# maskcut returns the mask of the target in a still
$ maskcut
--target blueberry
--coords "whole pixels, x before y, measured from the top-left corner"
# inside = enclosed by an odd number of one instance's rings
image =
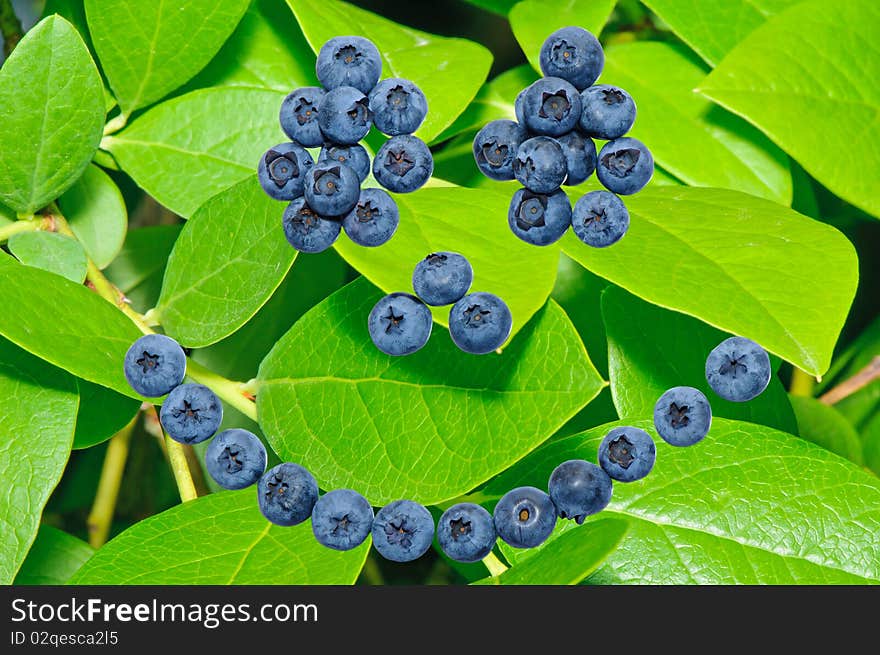
[[[562,28],[552,33],[544,42],[539,54],[540,67],[545,76],[555,76],[566,80],[581,90],[593,84],[599,78],[604,66],[604,53],[601,45],[595,36],[582,28],[573,26]]]
[[[470,288],[473,281],[473,270],[467,259],[458,253],[450,252],[436,252],[428,255],[415,266],[412,278],[412,282],[415,293],[421,300],[429,305],[440,306],[452,304],[463,298]]]
[[[514,176],[524,187],[536,193],[550,193],[558,189],[566,178],[567,168],[565,155],[559,142],[552,138],[543,136],[529,138],[521,144],[517,152],[513,165]]]
[[[265,471],[267,463],[267,453],[265,447],[257,436],[246,430],[238,428],[225,430],[217,434],[209,444],[205,453],[205,464],[208,472],[218,485],[226,489],[235,490],[242,489],[258,482]]]
[[[384,190],[375,188],[362,189],[356,206],[344,218],[342,224],[345,233],[354,243],[368,247],[374,247],[379,246],[389,241],[397,229],[399,221],[399,214],[397,205],[390,195]]]
[[[480,561],[492,551],[497,537],[492,515],[481,506],[473,503],[459,503],[444,511],[437,524],[437,538],[443,552],[453,560],[470,563]]]
[[[372,124],[368,98],[357,89],[349,86],[342,86],[327,92],[320,102],[318,108],[318,117],[320,129],[326,139],[336,144],[349,145],[356,144],[367,135]]]
[[[525,125],[524,100],[525,95],[528,90],[528,86],[519,92],[514,103],[514,114],[519,125],[523,126]]]
[[[522,486],[507,492],[498,502],[494,510],[493,518],[497,536],[515,548],[533,548],[543,543],[553,531],[557,518],[557,510],[549,495],[534,487]]]
[[[124,373],[128,382],[137,393],[147,397],[157,397],[166,395],[183,381],[186,369],[186,356],[178,343],[169,337],[157,334],[148,334],[137,339],[128,350],[124,359]]]
[[[453,342],[463,351],[473,354],[485,354],[496,350],[502,346],[509,336],[512,328],[512,318],[509,308],[498,296],[485,292],[474,292],[465,296],[454,304],[450,310],[449,329]]]
[[[371,531],[374,546],[381,556],[394,562],[408,562],[416,559],[425,553],[432,543],[434,532],[434,525],[431,513],[423,506],[410,500],[399,500],[386,505],[378,511],[373,522]]]
[[[369,174],[370,170],[370,160],[369,155],[364,147],[359,144],[349,145],[328,144],[323,145],[318,158],[318,163],[334,162],[347,165],[353,169],[357,175],[362,184]]]
[[[373,117],[373,123],[379,131],[390,136],[414,133],[425,119],[428,109],[426,98],[421,90],[411,81],[398,78],[390,78],[380,81],[369,95],[369,104]]]
[[[284,212],[282,222],[285,235],[289,243],[298,251],[308,253],[317,253],[326,250],[337,240],[341,230],[341,223],[320,216],[309,207],[304,198],[300,198],[289,203]]]
[[[382,64],[381,57],[375,45],[367,39],[359,36],[339,36],[331,39],[324,43],[319,52],[316,63],[316,76],[325,89],[335,89],[342,86],[351,86],[366,94],[372,90],[381,76]]]
[[[549,476],[548,492],[556,508],[559,518],[572,519],[578,524],[582,524],[587,516],[598,513],[608,505],[612,496],[612,480],[600,466],[583,460],[568,460],[558,465]]]
[[[368,319],[368,327],[370,335],[377,348],[388,355],[399,356],[408,355],[419,350],[428,342],[432,329],[432,314],[424,303],[413,295],[401,292],[388,295],[379,300],[373,308]]]
[[[589,137],[583,136],[577,129],[556,138],[557,142],[561,145],[566,160],[567,176],[563,183],[567,186],[575,186],[587,180],[596,169],[597,159],[597,152],[594,142]]]
[[[293,200],[303,195],[303,181],[307,173],[312,167],[314,163],[312,158],[306,149],[296,143],[289,142],[276,145],[265,152],[260,159],[258,166],[258,179],[264,191],[271,197],[277,200]]]
[[[636,116],[636,106],[630,94],[618,87],[603,84],[589,87],[581,93],[582,105],[582,111],[579,123],[581,127],[589,136],[607,140],[617,139],[627,133],[634,123]]]
[[[567,194],[560,189],[548,194],[538,194],[526,189],[519,189],[513,196],[508,213],[509,226],[515,235],[527,243],[540,246],[552,244],[561,238],[571,224],[571,207]]]
[[[293,140],[305,147],[320,147],[324,141],[324,137],[320,129],[318,118],[318,106],[326,91],[319,87],[303,87],[294,90],[286,96],[282,103],[279,117],[281,126],[285,133]]]
[[[328,161],[314,166],[307,172],[304,184],[304,197],[309,207],[320,215],[326,217],[335,217],[345,215],[355,207],[360,196],[360,182],[353,168],[346,165]]]
[[[168,436],[178,442],[185,444],[193,444],[202,442],[213,436],[219,427],[223,416],[223,407],[221,402],[211,389],[201,384],[189,383],[179,385],[172,390],[160,409],[160,421]]]
[[[642,189],[650,180],[654,171],[654,162],[651,153],[643,143],[633,138],[623,137],[606,143],[602,148],[598,156],[597,175],[601,184],[614,193],[622,195],[627,195],[635,193]]]
[[[619,241],[625,234],[629,227],[630,220],[628,212],[623,202],[615,195],[607,191],[600,190],[587,193],[577,201],[571,215],[571,224],[574,232],[581,241],[593,247],[607,247]]]
[[[432,175],[434,167],[433,157],[427,145],[420,139],[411,135],[401,135],[392,137],[382,145],[374,158],[373,165],[373,175],[380,184],[390,191],[397,193],[407,193],[415,191],[424,185]]]
[[[714,348],[707,358],[705,370],[707,380],[710,386],[720,397],[733,402],[745,402],[757,397],[767,388],[771,375],[771,368],[768,354],[762,347],[753,341],[742,337],[730,337]]]
[[[650,435],[642,429],[626,426],[612,429],[605,437],[599,446],[598,455],[599,464],[612,479],[622,482],[631,482],[644,478],[652,470],[656,456],[656,450],[654,442]]]
[[[674,446],[690,446],[702,440],[710,429],[712,418],[711,407],[705,395],[696,388],[685,386],[679,386],[667,390],[658,400],[654,408],[654,425],[657,432],[666,442]]]
[[[560,136],[574,129],[577,125],[582,113],[581,98],[577,89],[565,80],[557,77],[546,77],[536,81],[527,88],[521,99],[521,109],[524,125],[530,132],[541,135]]]
[[[363,543],[371,531],[374,515],[371,505],[361,494],[349,489],[336,489],[325,494],[319,498],[312,511],[312,530],[317,541],[326,547],[341,551],[351,550]]]
[[[521,125],[511,120],[500,119],[489,122],[476,135],[473,142],[473,153],[478,167],[482,173],[491,179],[501,181],[514,180],[513,165],[517,151],[522,142],[529,138],[529,134]]]
[[[290,526],[299,524],[308,519],[318,498],[318,489],[316,481],[309,471],[296,463],[281,463],[264,473],[259,480],[257,487],[259,509],[266,519],[277,525]]]

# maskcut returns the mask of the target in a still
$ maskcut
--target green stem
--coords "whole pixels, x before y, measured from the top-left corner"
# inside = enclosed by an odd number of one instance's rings
[[[184,446],[170,438],[165,434],[165,442],[170,464],[174,478],[178,488],[180,498],[183,502],[187,502],[198,497],[194,481],[189,468]]]
[[[115,511],[119,491],[128,455],[131,438],[140,413],[138,413],[126,426],[110,439],[106,453],[94,502],[87,520],[89,543],[95,549],[100,548],[107,540]]]
[[[12,5],[11,0],[0,0],[0,28],[4,41],[4,54],[7,59],[23,35],[23,29],[21,23],[16,14]]]
[[[815,382],[814,378],[797,367],[794,367],[791,379],[789,392],[793,395],[808,397],[812,395]]]
[[[187,364],[187,375],[194,380],[212,389],[220,398],[256,423],[257,419],[256,405],[253,401],[243,394],[243,383],[230,380],[213,372],[189,357]]]
[[[127,122],[127,116],[123,114],[120,114],[106,122],[103,132],[103,136],[108,136],[113,134],[124,127]]]
[[[509,569],[493,552],[491,552],[482,560],[488,571],[492,577],[498,577]]]
[[[50,223],[46,218],[34,218],[14,221],[0,228],[0,243],[3,243],[13,236],[21,233],[49,229]]]

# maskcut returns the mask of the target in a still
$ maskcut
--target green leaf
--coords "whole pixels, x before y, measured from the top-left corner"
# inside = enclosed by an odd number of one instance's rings
[[[281,585],[325,585],[354,583],[369,551],[369,540],[355,550],[344,552],[328,549],[316,542],[309,521],[293,527],[282,527],[271,524],[260,513],[254,488],[233,492],[224,492],[204,496],[143,520],[122,533],[99,550],[69,582],[78,585],[106,584],[169,585],[218,585],[241,584]]]
[[[470,356],[457,349],[440,327],[422,350],[404,358],[391,358],[375,348],[367,332],[366,317],[382,294],[361,278],[330,297],[302,317],[271,351],[259,368],[257,399],[259,422],[270,444],[283,460],[300,462],[314,474],[322,488],[350,487],[360,490],[375,506],[403,497],[430,505],[460,495],[502,470],[554,433],[563,423],[598,394],[603,385],[571,323],[555,303],[550,303],[522,330],[501,355]]]
[[[79,410],[76,419],[76,428],[73,444],[73,449],[84,449],[103,442],[112,437],[130,422],[140,409],[141,404],[139,400],[122,395],[108,388],[77,378],[80,400]]]
[[[624,199],[632,218],[628,234],[618,243],[607,249],[590,249],[570,234],[562,240],[564,252],[590,270],[650,302],[691,315],[722,330],[755,340],[765,348],[815,376],[827,371],[833,347],[853,299],[858,277],[856,251],[838,230],[766,200],[729,190],[682,187],[655,187]]]
[[[341,35],[358,35],[370,39],[377,47],[383,59],[382,78],[397,77],[410,80],[417,84],[427,98],[429,110],[426,120],[415,134],[427,142],[431,141],[455,120],[473,98],[485,80],[492,62],[491,53],[482,46],[464,39],[443,37],[406,27],[350,4],[336,0],[287,0],[305,35],[315,52],[329,39]]]
[[[0,103],[4,116],[0,124],[0,141],[3,145],[3,156],[0,162],[0,200],[19,212],[32,213],[56,198],[75,182],[95,153],[101,138],[104,122],[104,100],[101,79],[85,45],[73,26],[61,17],[52,16],[43,20],[26,34],[0,70]]]
[[[297,254],[285,239],[281,224],[282,203],[267,197],[253,175],[211,199],[196,212],[180,233],[168,262],[158,306],[158,316],[167,333],[189,347],[200,347],[212,344],[234,332],[252,317],[269,298],[285,277]]]
[[[873,417],[863,429],[861,437],[862,437],[864,459],[866,466],[876,474],[880,476],[880,411],[872,416]]]
[[[704,441],[687,448],[669,446],[657,436],[657,461],[649,476],[637,482],[615,484],[610,505],[597,517],[628,517],[631,528],[620,547],[589,581],[599,583],[688,584],[855,584],[880,581],[880,480],[859,467],[805,440],[763,426],[717,418]],[[528,484],[545,487],[551,471],[561,462],[574,457],[596,462],[598,445],[610,429],[619,425],[633,425],[653,432],[652,421],[641,419],[603,425],[578,435],[552,441],[491,482],[481,493],[481,502],[501,495],[513,486]]]
[[[121,193],[111,178],[95,165],[89,165],[76,183],[58,199],[58,203],[72,230],[92,261],[101,269],[110,264],[119,252],[125,239],[128,218],[125,204]]]
[[[806,171],[838,196],[880,218],[880,178],[875,174],[880,167],[880,148],[875,147],[880,139],[880,59],[865,50],[880,28],[880,8],[870,0],[858,0],[837,4],[814,0],[798,4],[769,20],[740,43],[703,82],[698,90],[706,96],[754,124],[803,166]],[[829,156],[827,135],[840,133],[843,126],[852,126],[843,156]]]
[[[122,169],[132,177],[139,186],[165,206],[184,217],[188,217],[209,198],[254,174],[260,157],[270,147],[286,140],[278,121],[278,112],[284,95],[276,91],[247,88],[217,88],[196,91],[162,103],[147,112],[119,134],[105,138],[103,144],[116,158]]]
[[[181,225],[160,225],[140,228],[128,232],[124,246],[115,260],[105,271],[107,276],[127,297],[135,309],[143,313],[154,307],[158,301],[165,269],[175,242],[181,231]]]
[[[85,280],[87,268],[86,255],[81,245],[75,240],[66,236],[55,233],[42,231],[33,231],[14,235],[9,239],[8,246],[10,251],[19,261],[28,266],[33,266],[60,276],[77,283],[81,283]]]
[[[151,104],[190,79],[207,64],[233,31],[247,8],[250,0],[229,0],[219,3],[214,0],[190,0],[184,3],[149,0],[86,0],[85,5],[87,19],[94,46],[124,116],[130,115],[134,110]]]
[[[801,437],[843,457],[857,464],[861,464],[863,460],[862,444],[855,429],[845,416],[832,406],[827,405],[813,398],[791,395],[790,401],[796,415],[799,429],[798,433]]]
[[[608,336],[611,390],[619,416],[652,416],[656,401],[669,387],[690,386],[701,390],[709,400],[713,415],[766,425],[796,435],[798,425],[784,387],[775,375],[766,390],[751,402],[742,403],[726,401],[713,392],[706,381],[705,364],[709,352],[729,335],[688,316],[649,304],[619,288],[611,287],[602,295],[602,314]]]
[[[63,585],[96,551],[83,541],[67,533],[47,525],[41,525],[36,538],[14,581],[14,585]]]
[[[32,356],[4,339],[0,339],[0,432],[3,436],[0,461],[0,476],[7,491],[0,499],[0,563],[0,584],[8,585],[12,582],[36,535],[45,503],[61,477],[69,455],[73,436],[73,428],[79,400],[73,379],[50,365]]]
[[[511,9],[519,0],[465,0],[469,3],[501,16],[507,16],[507,15]]]
[[[140,330],[121,312],[110,303],[85,287],[48,272],[19,264],[9,256],[0,256],[0,294],[8,305],[16,310],[12,312],[0,312],[0,334],[35,355],[86,380],[108,387],[133,398],[142,398],[131,389],[123,374],[123,362],[126,351],[141,334]]]

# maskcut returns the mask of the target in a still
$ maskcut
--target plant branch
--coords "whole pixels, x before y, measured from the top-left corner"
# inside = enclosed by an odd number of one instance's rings
[[[106,453],[94,502],[87,520],[87,525],[89,544],[96,549],[100,548],[107,540],[115,511],[119,491],[128,455],[131,438],[140,413],[140,411],[126,426],[110,439]]]
[[[257,413],[255,403],[246,388],[248,384],[230,380],[213,372],[192,359],[188,357],[186,375],[200,383],[210,388],[223,400],[253,421],[257,423]]]
[[[837,385],[818,398],[820,401],[827,405],[833,405],[863,388],[875,380],[880,379],[880,355],[876,355],[871,362],[850,378]]]
[[[178,488],[180,498],[184,503],[199,497],[195,485],[188,463],[184,445],[177,442],[172,439],[166,434],[165,439],[166,448],[172,472]]]
[[[14,10],[11,0],[0,0],[0,28],[4,41],[4,52],[5,58],[9,57],[15,47],[21,39],[23,35],[23,30],[22,25]]]
[[[482,561],[486,567],[489,573],[493,577],[497,577],[504,573],[509,568],[491,551]]]
[[[789,390],[792,395],[809,397],[812,396],[813,388],[815,384],[814,378],[797,367],[794,366]]]
[[[13,221],[7,225],[0,227],[0,243],[5,242],[14,235],[26,232],[52,229],[52,224],[51,219],[45,218],[36,218]]]

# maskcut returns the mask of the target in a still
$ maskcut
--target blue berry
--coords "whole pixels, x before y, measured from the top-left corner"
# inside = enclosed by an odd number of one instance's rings
[[[325,89],[335,89],[342,86],[351,86],[366,94],[372,90],[381,76],[382,66],[381,57],[375,45],[366,38],[358,36],[339,36],[331,39],[324,43],[318,54],[316,64],[316,76]]]
[[[328,161],[314,166],[307,172],[304,184],[304,197],[309,207],[320,215],[326,217],[344,216],[354,208],[360,196],[360,182],[353,168],[346,165]]]
[[[514,114],[519,125],[523,126],[525,125],[524,98],[526,93],[528,90],[528,86],[519,92],[514,103]]]
[[[710,386],[720,397],[733,402],[743,402],[751,400],[759,395],[767,388],[771,375],[771,368],[768,354],[762,347],[753,341],[742,337],[730,337],[714,348],[708,356],[705,368],[706,378]]]
[[[357,204],[344,218],[342,224],[345,233],[354,243],[368,247],[377,247],[389,241],[397,229],[399,222],[399,214],[397,205],[391,196],[384,190],[375,188],[362,189]]]
[[[416,559],[425,553],[431,545],[434,534],[434,525],[432,516],[424,506],[409,500],[399,500],[386,505],[377,512],[371,528],[373,544],[379,554],[389,560],[397,562],[408,562]]]
[[[422,91],[411,81],[398,78],[390,78],[380,81],[369,95],[369,104],[373,117],[373,123],[379,131],[390,136],[415,133],[426,117],[428,110],[427,101]]]
[[[623,136],[631,129],[636,117],[636,106],[630,94],[618,87],[602,84],[589,87],[581,93],[582,105],[582,111],[579,124],[588,136],[608,140],[616,139]]]
[[[531,548],[539,546],[549,537],[555,526],[557,518],[557,510],[549,495],[534,487],[522,486],[507,492],[498,502],[494,510],[493,518],[497,536],[515,548]]]
[[[478,132],[473,141],[473,153],[478,167],[482,173],[491,179],[501,181],[514,180],[513,164],[518,150],[521,143],[529,138],[528,132],[519,124],[513,121],[504,119],[498,119],[488,123]]]
[[[124,359],[124,373],[128,382],[135,391],[145,397],[157,397],[166,395],[183,382],[186,369],[186,356],[178,343],[169,337],[157,334],[148,334],[136,340],[128,350]]]
[[[656,448],[653,440],[649,434],[643,430],[633,427],[626,426],[612,429],[601,442],[598,452],[598,460],[601,467],[612,479],[622,482],[631,482],[644,478],[652,470],[656,456]]]
[[[538,194],[526,189],[519,189],[513,196],[508,213],[509,225],[514,234],[522,240],[533,245],[544,246],[556,242],[564,235],[571,223],[571,207],[567,194],[560,189],[548,194]]]
[[[178,442],[185,444],[193,444],[202,442],[213,436],[219,427],[223,416],[223,407],[221,402],[211,389],[201,384],[189,383],[176,386],[167,397],[160,410],[160,421],[168,436]]]
[[[362,184],[369,174],[370,170],[370,160],[369,155],[364,147],[359,144],[349,145],[325,144],[321,150],[318,159],[318,163],[334,162],[334,163],[347,165],[353,169],[357,175]]]
[[[340,551],[351,550],[362,544],[371,531],[374,515],[371,505],[361,494],[349,489],[336,489],[325,494],[319,498],[313,509],[311,519],[313,533],[317,541],[326,547]]]
[[[566,80],[556,77],[546,77],[536,81],[527,88],[521,99],[521,109],[524,125],[530,132],[541,135],[560,136],[574,129],[577,125],[582,113],[581,98],[577,89]]]
[[[324,141],[324,137],[320,129],[318,118],[318,106],[326,91],[319,87],[303,87],[294,90],[286,96],[282,102],[279,116],[282,129],[294,141],[305,147],[320,147]]]
[[[345,145],[352,145],[356,144],[367,135],[372,124],[368,98],[357,89],[350,86],[342,86],[327,92],[320,101],[318,108],[318,117],[320,129],[325,138],[333,143]]]
[[[235,490],[242,489],[258,482],[266,470],[267,462],[267,453],[265,447],[257,436],[246,430],[237,428],[225,430],[217,434],[210,442],[205,453],[205,464],[208,472],[218,485],[226,489]]]
[[[309,207],[304,198],[300,198],[289,203],[284,212],[282,222],[285,235],[288,241],[296,250],[306,253],[317,253],[326,250],[337,240],[341,230],[341,222],[321,217]]]
[[[622,195],[627,195],[635,193],[642,189],[650,181],[654,171],[654,162],[651,153],[643,143],[633,138],[627,137],[622,137],[606,143],[602,148],[598,156],[597,175],[601,184],[614,193]]]
[[[265,518],[276,525],[291,526],[299,524],[308,519],[318,498],[318,489],[316,481],[309,471],[296,463],[281,463],[264,473],[259,480],[257,487],[259,508]]]
[[[412,282],[415,293],[421,300],[429,305],[440,306],[452,304],[463,298],[470,288],[473,281],[473,270],[467,259],[458,253],[450,252],[439,252],[430,254],[415,265]]]
[[[485,292],[474,292],[463,297],[451,307],[449,321],[449,329],[452,340],[462,351],[473,354],[486,354],[500,348],[510,335],[512,327],[512,318],[509,308],[498,296]]]
[[[410,294],[398,292],[387,295],[379,300],[373,308],[368,319],[368,329],[371,337],[377,348],[388,355],[397,356],[409,355],[421,349],[427,342],[431,334],[433,322],[431,312],[423,302]]]
[[[314,163],[312,158],[306,149],[296,143],[289,142],[276,145],[265,152],[260,159],[258,166],[258,180],[264,191],[271,197],[277,200],[293,200],[303,195],[303,181],[307,173],[312,167]]]
[[[437,534],[438,542],[445,554],[455,561],[470,563],[480,561],[491,552],[496,542],[497,537],[492,515],[481,506],[473,503],[459,503],[444,511],[437,524]]]
[[[587,193],[577,201],[571,215],[571,224],[574,232],[579,239],[588,245],[595,247],[607,247],[619,241],[628,230],[630,221],[628,212],[623,202],[615,195],[607,191],[600,190]]]
[[[558,189],[566,178],[567,172],[567,167],[565,155],[559,142],[552,138],[545,136],[539,136],[528,139],[521,144],[517,152],[513,165],[514,176],[524,187],[536,193],[550,193]]]
[[[601,45],[594,35],[579,27],[570,26],[562,28],[552,33],[544,42],[539,54],[540,67],[545,76],[555,76],[566,80],[581,90],[593,84],[599,78],[604,66],[604,53]]]
[[[550,475],[548,486],[548,492],[556,508],[559,518],[572,519],[578,524],[582,524],[587,516],[595,514],[604,509],[610,502],[613,488],[611,478],[603,469],[595,464],[582,460],[568,460],[557,466]]]
[[[566,160],[567,176],[563,183],[567,186],[575,186],[587,180],[596,169],[597,159],[597,152],[594,142],[589,137],[583,136],[577,129],[556,138],[557,142],[561,145]]]
[[[685,386],[679,386],[667,390],[658,400],[654,408],[654,425],[657,432],[668,444],[675,446],[690,446],[702,440],[707,434],[711,426],[712,416],[711,407],[705,395],[696,388]]]
[[[420,139],[411,135],[393,136],[382,145],[373,160],[373,175],[380,184],[390,191],[397,193],[407,193],[415,191],[424,185],[432,175],[434,167],[433,157],[427,145]]]

